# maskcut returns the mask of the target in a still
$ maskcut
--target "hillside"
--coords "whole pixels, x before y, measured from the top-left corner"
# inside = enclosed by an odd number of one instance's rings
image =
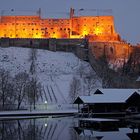
[[[61,103],[66,104],[69,102],[70,92],[70,86],[74,77],[75,77],[80,81],[80,85],[79,94],[82,95],[87,95],[88,93],[88,89],[89,85],[87,85],[87,80],[86,82],[87,76],[88,78],[91,72],[93,76],[94,75],[95,75],[94,82],[94,87],[96,88],[101,87],[101,83],[92,69],[89,64],[89,63],[82,61],[75,56],[75,55],[71,53],[57,52],[53,52],[45,50],[41,50],[39,49],[38,48],[36,57],[37,59],[35,63],[36,67],[36,74],[37,78],[41,83],[44,90],[43,95],[43,100],[40,100],[40,103],[44,103],[46,101],[50,104],[59,104]],[[0,68],[3,68],[10,71],[10,72],[13,76],[18,73],[21,72],[25,72],[29,73],[31,62],[30,63],[29,58],[31,51],[31,49],[25,48],[9,47],[11,48],[0,48]],[[91,90],[95,90],[94,88]]]

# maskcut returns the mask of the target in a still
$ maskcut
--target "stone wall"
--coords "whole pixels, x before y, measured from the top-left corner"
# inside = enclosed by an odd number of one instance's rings
[[[84,60],[87,60],[88,52],[88,45],[87,40],[83,39],[57,39],[53,38],[45,39],[32,39],[26,38],[28,39],[22,38],[13,38],[15,39],[9,38],[1,38],[0,41],[1,46],[3,47],[7,47],[11,46],[20,47],[30,48],[32,47],[40,49],[44,49],[52,51],[58,51],[71,52],[78,56],[80,58]]]
[[[122,42],[90,42],[89,45],[90,48],[92,53],[95,57],[96,58],[98,58],[102,56],[103,55],[107,55],[105,56],[109,59],[115,59],[119,58],[121,59],[125,59],[129,58],[129,56],[133,50],[133,49],[129,44]]]

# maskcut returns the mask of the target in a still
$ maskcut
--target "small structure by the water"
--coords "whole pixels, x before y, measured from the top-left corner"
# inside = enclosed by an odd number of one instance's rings
[[[136,80],[136,87],[139,88],[140,88],[140,75]]]
[[[74,102],[74,104],[83,105],[83,106],[80,111],[82,112],[89,113],[101,113],[118,112],[125,112],[128,108],[132,108],[132,107],[139,111],[140,109],[140,95],[138,90],[132,89],[97,89],[93,95],[89,96],[81,96],[77,97],[77,98]]]

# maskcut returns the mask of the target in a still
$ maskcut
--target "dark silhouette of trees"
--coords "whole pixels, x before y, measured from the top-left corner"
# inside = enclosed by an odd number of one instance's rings
[[[10,71],[3,70],[5,69],[0,69],[0,99],[2,103],[2,108],[3,110],[6,109],[6,105],[5,107],[6,103],[8,103],[13,102],[14,98],[13,93],[14,95],[13,89],[14,91],[12,80],[12,78],[9,72]]]
[[[27,73],[23,72],[20,73],[19,72],[16,76],[15,74],[14,81],[14,88],[15,90],[14,91],[16,95],[17,105],[17,109],[20,109],[20,107],[23,101],[25,101],[26,98],[27,100],[26,88],[29,82],[29,75]]]
[[[70,102],[73,103],[74,101],[80,93],[81,86],[80,81],[80,80],[75,77],[74,76],[70,85],[69,98],[70,96]]]

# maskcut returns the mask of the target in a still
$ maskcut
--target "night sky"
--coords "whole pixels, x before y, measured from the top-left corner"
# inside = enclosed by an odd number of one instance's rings
[[[71,7],[75,8],[77,11],[77,14],[82,15],[97,15],[97,12],[91,10],[94,9],[102,9],[99,11],[103,11],[106,9],[112,9],[113,13],[103,12],[99,12],[99,15],[106,15],[110,14],[114,16],[115,18],[115,26],[117,31],[121,36],[121,37],[129,42],[134,43],[132,44],[140,43],[140,0],[0,0],[0,11],[5,10],[4,13],[5,14],[9,13],[12,14],[13,10],[10,9],[14,9],[14,13],[15,12],[19,14],[35,14],[35,10],[36,12],[40,7],[42,11],[42,17],[68,17],[68,13],[70,8]],[[82,9],[81,8],[86,9],[83,11],[78,13],[78,9]]]

